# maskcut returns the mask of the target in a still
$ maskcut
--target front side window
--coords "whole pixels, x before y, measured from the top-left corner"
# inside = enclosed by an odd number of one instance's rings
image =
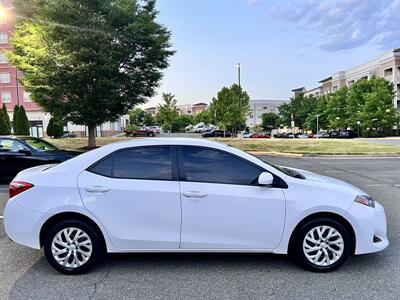
[[[113,177],[118,178],[134,179],[153,180],[172,180],[172,154],[171,147],[167,146],[161,146],[159,147],[143,147],[124,150],[114,153],[114,166]]]
[[[0,153],[17,153],[21,150],[28,150],[22,143],[16,140],[8,139],[0,139]]]
[[[262,169],[254,165],[226,152],[208,148],[198,147],[190,147],[183,147],[182,150],[183,166],[187,181],[196,182],[202,182],[228,184],[245,185],[252,185],[256,184],[259,176],[263,171]]]
[[[55,146],[43,140],[34,138],[27,138],[23,140],[30,146],[36,150],[45,152],[48,151],[55,151],[59,149]]]

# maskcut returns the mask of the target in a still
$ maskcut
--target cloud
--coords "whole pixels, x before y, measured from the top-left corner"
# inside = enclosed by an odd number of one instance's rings
[[[319,38],[317,45],[323,49],[330,51],[344,50],[358,47],[365,44],[374,44],[385,49],[400,47],[400,0],[345,0],[327,1],[306,0],[284,3],[282,2],[271,4],[268,9],[268,15],[273,18],[279,21],[298,25],[299,29],[309,31],[316,33]]]

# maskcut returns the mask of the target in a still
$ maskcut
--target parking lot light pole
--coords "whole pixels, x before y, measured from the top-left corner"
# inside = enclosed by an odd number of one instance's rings
[[[318,135],[319,129],[319,115],[318,114],[316,115],[317,121],[317,128],[316,132]]]
[[[236,134],[238,132],[240,127],[241,105],[241,68],[240,63],[237,64],[238,78],[238,84],[239,88],[238,99],[238,125]]]
[[[358,129],[358,139],[360,136],[360,121],[357,121]]]

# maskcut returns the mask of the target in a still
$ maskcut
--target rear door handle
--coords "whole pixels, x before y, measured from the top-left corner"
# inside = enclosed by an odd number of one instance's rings
[[[187,192],[183,192],[183,194],[185,197],[192,198],[203,198],[207,196],[208,194],[204,192],[196,191],[191,191]]]
[[[108,187],[100,186],[89,186],[91,187],[87,187],[84,189],[88,192],[93,193],[104,193],[109,191],[110,189]]]

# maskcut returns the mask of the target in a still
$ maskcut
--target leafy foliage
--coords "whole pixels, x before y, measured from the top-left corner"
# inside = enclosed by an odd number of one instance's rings
[[[3,104],[2,109],[0,112],[0,134],[7,135],[11,134],[11,125],[9,116],[7,112],[7,109],[4,103]]]
[[[49,121],[46,131],[48,136],[55,138],[58,138],[62,136],[63,134],[64,122],[58,118],[52,117]]]
[[[264,113],[262,116],[262,127],[267,130],[270,130],[276,128],[280,126],[280,116],[272,112],[268,112],[270,113]]]
[[[211,110],[207,109],[209,110],[205,110],[195,115],[194,119],[194,123],[197,124],[202,122],[205,124],[215,124],[214,115],[212,115]]]
[[[30,126],[25,110],[25,108],[21,105],[18,110],[18,111],[15,122],[16,120],[16,129],[15,134],[18,135],[30,135]]]
[[[181,115],[177,117],[173,123],[172,128],[172,132],[185,132],[185,127],[189,125],[194,125],[194,117],[191,115]]]
[[[230,88],[224,87],[219,91],[216,98],[213,98],[209,109],[211,116],[216,116],[217,125],[222,125],[223,130],[233,130],[237,127],[241,127],[245,124],[249,110],[249,106],[250,98],[246,91],[244,91],[238,84],[233,84]]]
[[[144,118],[146,113],[143,109],[137,108],[133,110],[129,113],[130,124],[133,124],[139,126],[143,125],[144,121]]]
[[[16,0],[15,4],[18,15],[23,17],[21,22],[17,25],[12,44],[15,51],[7,53],[10,62],[24,72],[22,82],[26,90],[30,92],[33,100],[54,116],[63,118],[76,124],[88,125],[90,146],[96,145],[94,139],[96,124],[101,124],[107,121],[115,121],[138,104],[143,103],[153,95],[162,77],[162,72],[168,65],[168,59],[174,53],[170,48],[170,32],[163,26],[156,22],[157,13],[154,0],[100,0],[96,1],[78,0]]]
[[[163,93],[162,95],[163,103],[161,103],[158,107],[158,112],[156,116],[156,119],[158,123],[162,125],[163,130],[172,132],[172,126],[178,117],[178,113],[176,105],[177,104],[177,100],[175,99],[175,95],[174,95],[170,93]]]

